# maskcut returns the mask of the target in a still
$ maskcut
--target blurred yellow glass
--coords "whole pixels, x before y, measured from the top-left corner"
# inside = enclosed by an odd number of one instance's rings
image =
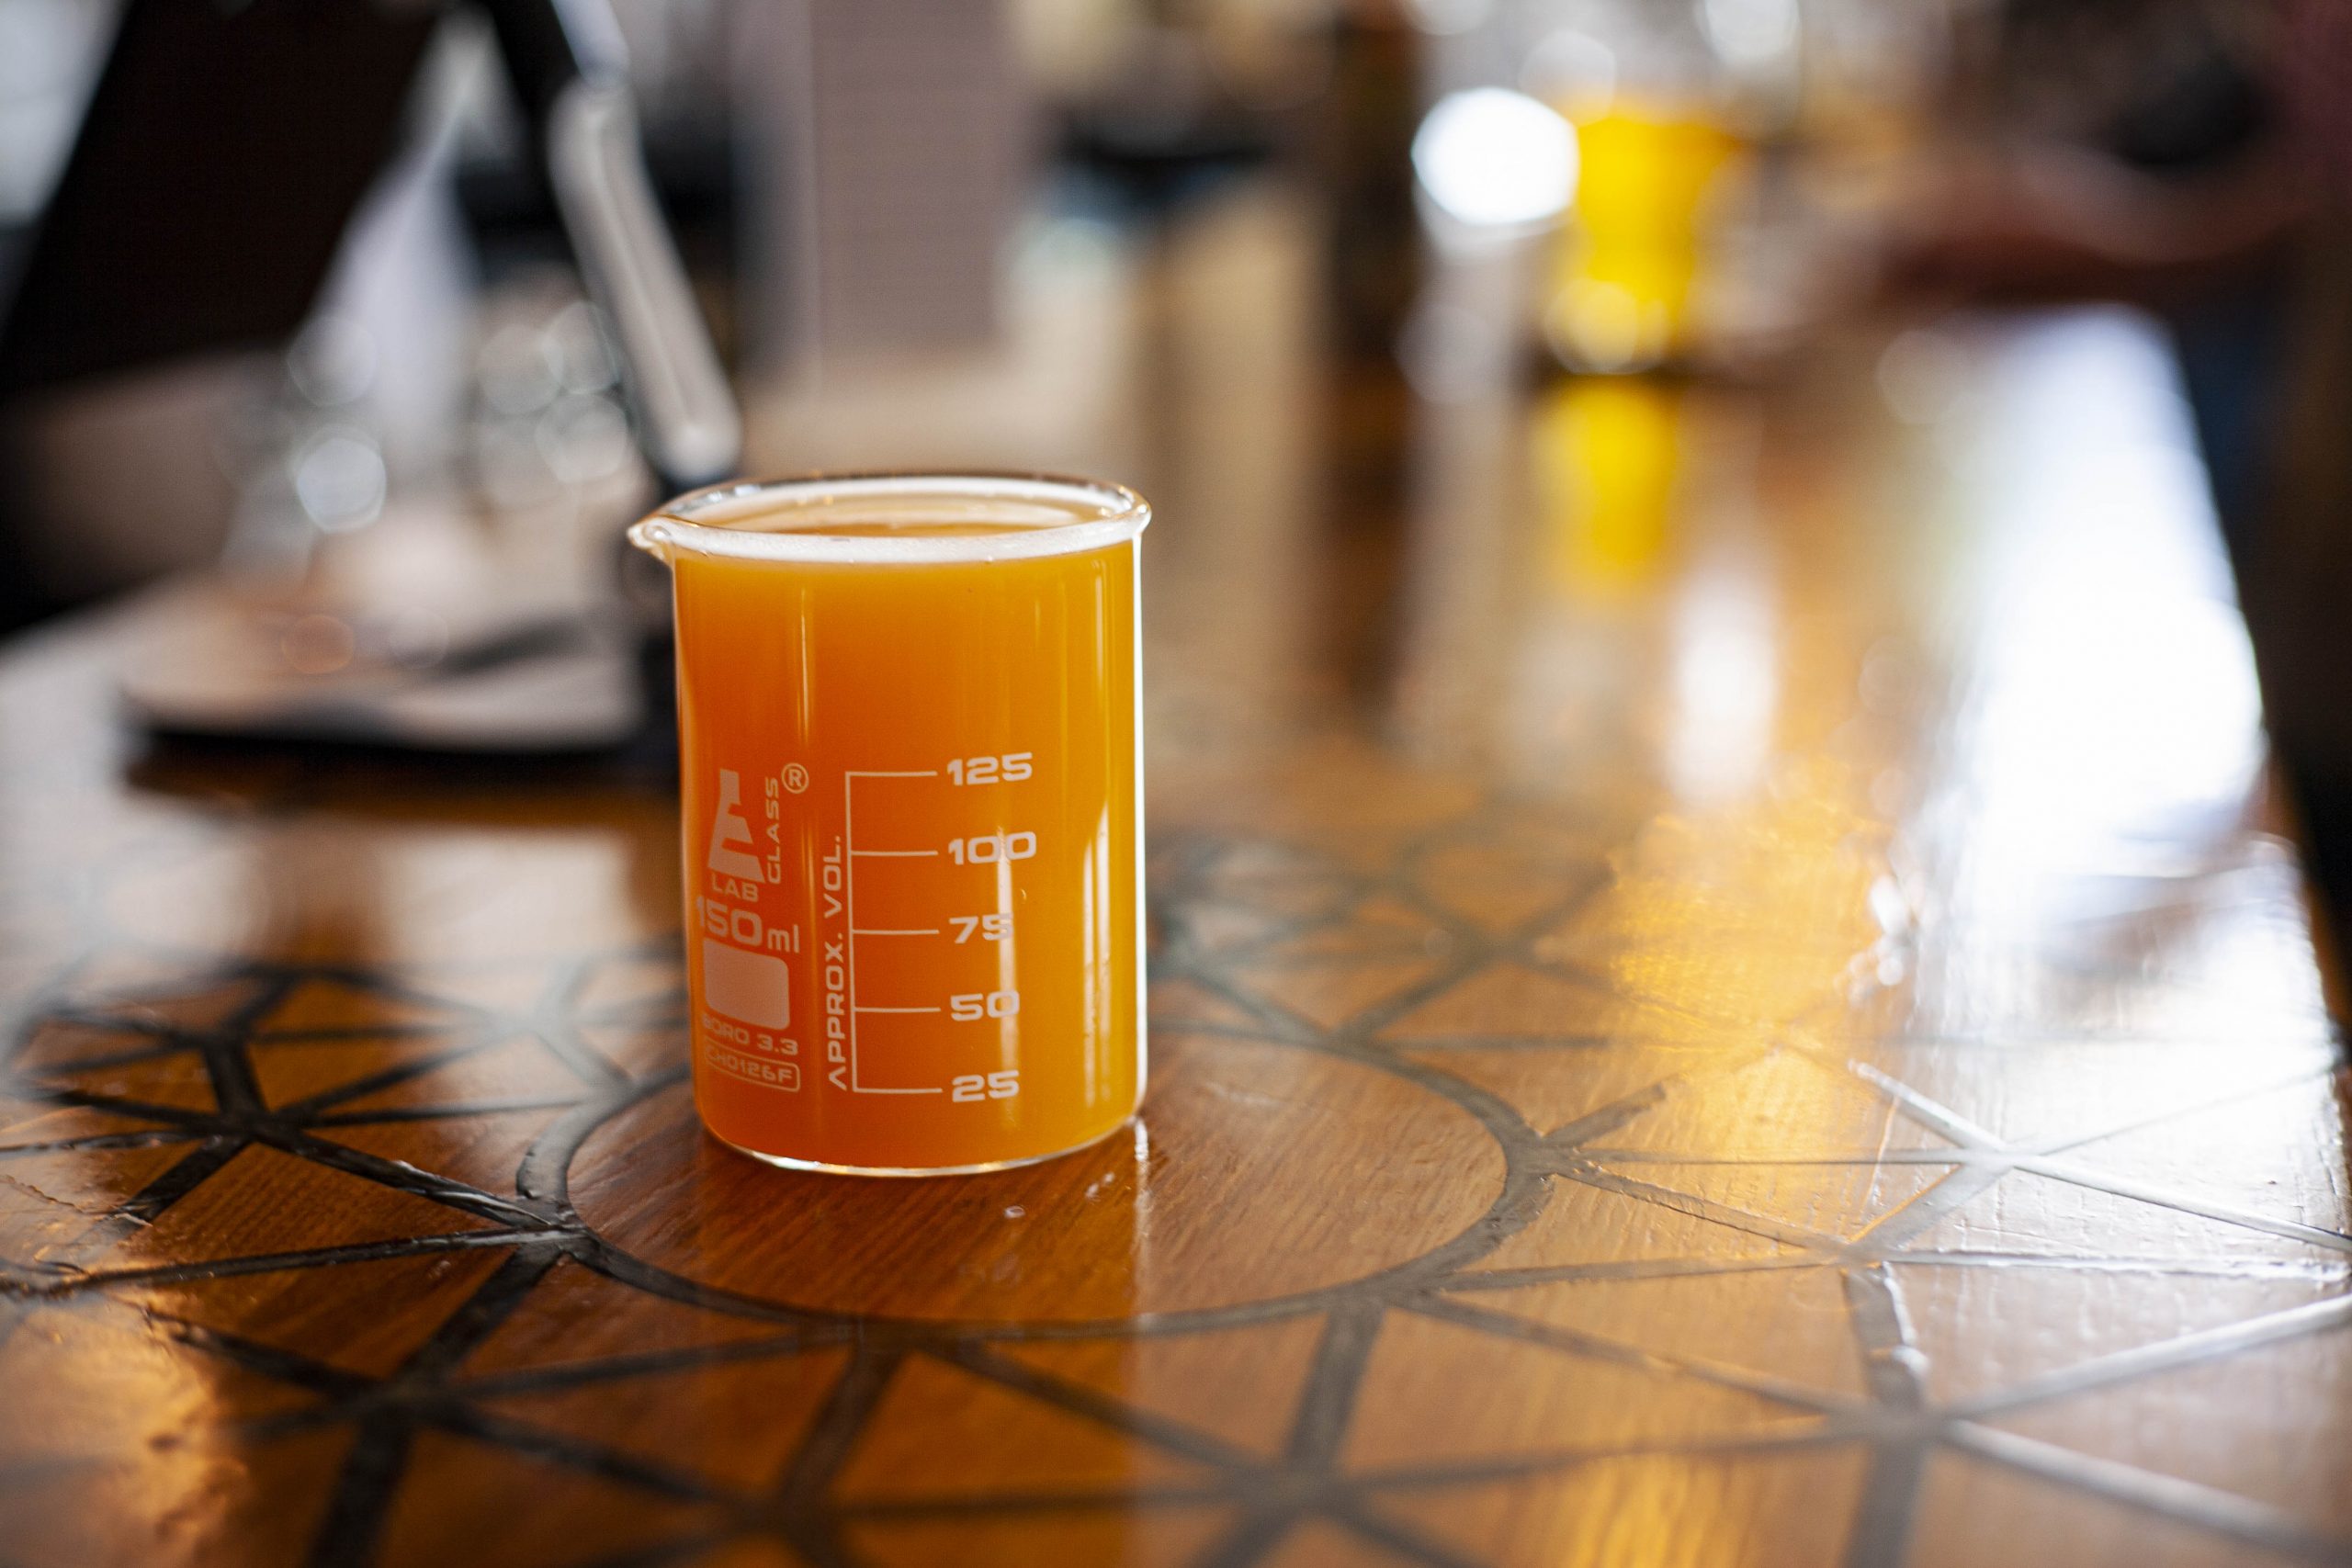
[[[1604,598],[1637,587],[1655,576],[1669,541],[1681,458],[1680,399],[1674,389],[1637,378],[1596,377],[1570,379],[1547,392],[1535,407],[1532,434],[1536,497],[1544,532],[1547,579],[1559,590]]]
[[[1709,214],[1719,185],[1740,153],[1741,141],[1713,118],[1666,104],[1628,103],[1621,99],[1596,112],[1560,106],[1577,128],[1580,170],[1574,220],[1562,229],[1544,330],[1562,360],[1580,369],[1614,373],[1653,366],[1681,355],[1690,346],[1693,299],[1703,268]]]

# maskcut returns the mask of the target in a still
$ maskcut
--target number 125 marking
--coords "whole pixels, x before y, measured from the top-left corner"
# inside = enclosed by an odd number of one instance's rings
[[[1033,776],[1033,753],[1023,752],[949,760],[945,768],[955,784],[963,785],[1021,782]]]

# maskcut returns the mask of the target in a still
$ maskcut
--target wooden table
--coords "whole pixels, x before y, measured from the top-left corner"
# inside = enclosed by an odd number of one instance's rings
[[[1216,279],[1159,295],[1172,376],[1136,476],[1161,504],[1150,542],[1152,1094],[1131,1134],[1041,1168],[921,1185],[778,1174],[700,1139],[684,1089],[673,803],[662,789],[582,769],[524,775],[143,753],[110,715],[104,620],[35,638],[0,662],[0,1560],[9,1563],[922,1564],[2253,1564],[2352,1558],[2352,1245],[2338,1055],[2296,863],[2267,791],[2249,661],[2160,356],[2129,321],[2089,316],[1820,350],[1810,372],[1771,390],[1453,386],[1435,403],[1320,367],[1285,323],[1314,278],[1263,234]]]

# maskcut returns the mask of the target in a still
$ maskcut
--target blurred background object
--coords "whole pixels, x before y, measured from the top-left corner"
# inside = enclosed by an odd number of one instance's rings
[[[225,11],[0,0],[0,217],[8,226],[7,625],[191,568],[247,611],[245,660],[322,697],[503,678],[503,665],[626,641],[612,533],[659,486],[735,465],[725,421],[665,447],[662,422],[695,429],[694,379],[646,375],[688,299],[728,367],[752,469],[947,464],[1115,471],[1181,497],[1193,379],[1225,373],[1211,345],[1254,333],[1289,347],[1222,391],[1292,512],[1203,494],[1194,526],[1277,556],[1306,527],[1353,542],[1321,592],[1336,652],[1364,693],[1424,664],[1408,624],[1457,565],[1416,530],[1490,446],[1530,536],[1454,550],[1532,563],[1589,629],[1673,570],[1743,392],[1855,362],[1901,421],[1935,427],[1975,311],[2048,300],[2128,302],[2165,325],[2254,625],[2273,722],[2332,864],[2336,797],[2352,800],[2352,696],[2336,691],[2348,448],[2339,434],[2352,333],[2343,223],[2345,12],[2314,0],[631,0],[568,6],[261,0]],[[650,177],[633,220],[673,239],[684,279],[648,294],[566,188],[639,166]],[[431,637],[367,591],[408,540],[452,588]],[[548,136],[573,76],[602,84],[569,162]],[[170,75],[153,62],[201,35],[247,74]],[[96,276],[42,259],[103,242],[120,265]],[[318,614],[345,633],[288,654],[283,630]],[[334,130],[290,148],[263,132],[306,117]],[[1602,633],[1556,658],[1607,658]]]
[[[2343,905],[2352,791],[2348,0],[0,0],[1,337],[50,356],[11,400],[0,691],[0,1216],[15,1461],[0,1457],[0,1557],[32,1562],[1202,1562],[1995,1564],[2352,1561],[2352,1235],[2342,1015],[2281,773]],[[750,471],[927,465],[1100,473],[1152,497],[1143,595],[1155,1095],[1131,1142],[982,1182],[772,1201],[700,1137],[685,1104],[677,802],[662,757],[665,582],[621,574],[619,532],[650,496],[733,461]],[[158,19],[250,49],[250,72],[164,70],[125,107],[96,85]],[[40,261],[91,220],[64,163],[113,149],[116,225],[92,269]],[[267,146],[133,198],[239,125]],[[667,233],[681,265],[653,280],[626,240]]]
[[[626,687],[629,667],[594,625],[610,586],[476,538],[447,604],[433,597],[443,573],[390,572],[397,592],[380,592],[350,561],[378,562],[450,530],[384,525],[401,511],[449,513],[465,447],[500,452],[500,428],[462,439],[474,256],[450,216],[448,168],[490,39],[522,112],[508,119],[594,306],[554,310],[539,342],[520,325],[488,336],[491,416],[533,415],[537,453],[560,489],[612,480],[638,448],[657,484],[672,490],[731,475],[740,460],[741,423],[647,178],[617,34],[608,13],[539,0],[484,0],[471,34],[441,30],[437,8],[334,6],[288,0],[223,11],[133,0],[123,7],[73,150],[22,245],[0,334],[0,383],[16,457],[0,525],[22,616],[216,544],[225,573],[214,588],[160,603],[126,682],[135,706],[164,729],[470,747],[502,743],[493,682],[517,660],[577,655],[571,688]],[[119,384],[208,355],[243,355],[215,446],[222,487],[184,483],[166,444],[144,440],[128,477],[88,423],[172,433],[180,408]],[[564,744],[615,743],[635,730],[634,703],[619,689],[555,728]],[[473,681],[469,722],[439,729],[416,705],[392,714],[413,686],[453,677]],[[513,694],[513,735],[542,735],[550,695],[546,682]],[[376,627],[422,619],[466,637],[383,637]],[[642,479],[604,498],[620,509],[644,498]],[[338,630],[286,642],[278,624]],[[495,457],[485,470],[511,482],[516,465]],[[277,374],[252,357],[281,344]],[[111,525],[139,516],[145,539]]]
[[[2345,208],[2352,193],[2352,116],[2343,86],[2352,64],[2352,10],[2310,0],[2229,6],[2207,0],[2010,0],[1971,16],[1970,45],[1947,93],[1958,111],[1956,131],[1913,181],[1886,272],[1897,296],[1914,303],[2125,301],[2157,314],[2167,330],[2257,656],[2272,741],[2301,807],[2309,851],[2340,919],[2352,907],[2352,672],[2343,612],[2352,589],[2352,275]]]
[[[999,266],[1027,186],[1035,132],[1014,70],[1007,9],[1001,0],[789,0],[743,10],[739,76],[756,228],[747,238],[744,276],[775,292],[743,300],[747,358],[766,367],[896,350],[959,349],[987,343],[999,329]]]

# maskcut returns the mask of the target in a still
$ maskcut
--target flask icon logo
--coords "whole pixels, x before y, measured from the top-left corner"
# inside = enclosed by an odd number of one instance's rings
[[[754,843],[749,824],[741,810],[741,774],[735,769],[718,771],[718,792],[707,857],[708,869],[721,875],[756,884],[764,880],[763,869],[752,851]]]

